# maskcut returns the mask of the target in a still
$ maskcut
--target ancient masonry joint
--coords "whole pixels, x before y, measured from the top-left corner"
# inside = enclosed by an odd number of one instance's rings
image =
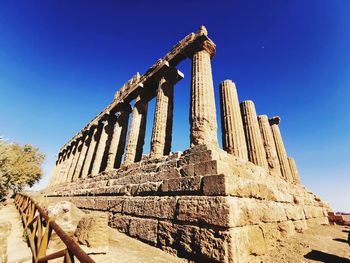
[[[264,254],[273,241],[283,236],[304,230],[311,224],[327,224],[327,205],[301,184],[294,159],[287,155],[279,127],[280,118],[257,115],[254,103],[250,101],[239,102],[236,86],[230,79],[220,83],[220,101],[223,149],[218,147],[216,115],[211,61],[217,48],[208,35],[207,30],[203,26],[195,33],[191,33],[174,46],[171,51],[158,61],[143,75],[137,74],[132,78],[116,93],[112,102],[67,143],[60,150],[52,174],[49,187],[43,193],[50,199],[64,199],[72,202],[82,209],[103,211],[108,214],[110,226],[131,236],[181,257],[200,262],[253,262],[255,256]],[[171,152],[175,84],[185,76],[175,67],[184,59],[192,59],[192,68],[190,94],[190,148],[181,152]],[[149,156],[143,153],[148,102],[155,97],[156,101],[150,151]]]

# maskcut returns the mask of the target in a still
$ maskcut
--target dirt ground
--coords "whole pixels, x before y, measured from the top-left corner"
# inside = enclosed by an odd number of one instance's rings
[[[327,226],[318,225],[311,227],[303,233],[299,233],[276,242],[274,246],[269,251],[265,256],[259,257],[260,261],[266,263],[271,262],[281,263],[314,262],[324,262],[329,263],[333,262],[338,263],[350,263],[350,227],[346,226],[331,225]]]

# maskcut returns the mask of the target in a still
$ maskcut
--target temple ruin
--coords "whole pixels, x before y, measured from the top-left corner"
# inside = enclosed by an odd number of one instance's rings
[[[50,185],[43,191],[47,198],[71,201],[82,209],[108,212],[110,226],[131,236],[181,257],[200,262],[254,262],[256,255],[264,254],[272,243],[279,238],[305,229],[311,224],[328,224],[326,204],[301,184],[295,161],[287,154],[279,127],[280,118],[257,115],[253,101],[239,101],[235,84],[230,80],[224,80],[219,84],[223,150],[218,146],[217,121],[211,63],[217,47],[208,36],[207,30],[203,26],[195,33],[191,33],[174,46],[163,58],[159,60],[143,75],[136,74],[116,93],[112,102],[60,149],[50,180]],[[183,60],[189,58],[192,62],[190,97],[190,147],[182,152],[171,152],[174,100],[174,86],[185,76],[175,67]],[[156,102],[149,155],[143,152],[148,101],[156,97]]]

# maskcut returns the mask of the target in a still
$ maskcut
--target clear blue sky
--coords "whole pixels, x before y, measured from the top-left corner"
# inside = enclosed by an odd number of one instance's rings
[[[136,72],[144,73],[151,65],[183,37],[203,24],[207,27],[210,36],[217,45],[217,53],[212,63],[218,115],[218,84],[225,79],[233,79],[237,85],[240,100],[253,99],[259,114],[278,115],[282,118],[281,128],[288,154],[295,157],[304,184],[331,204],[335,210],[350,211],[350,133],[350,88],[350,0],[310,1],[299,0],[281,1],[122,1],[20,1],[2,0],[0,6],[0,134],[11,141],[35,144],[47,155],[44,167],[45,177],[37,188],[46,185],[58,149],[111,101],[115,92]],[[190,61],[186,60],[178,67],[186,76],[176,87],[173,150],[183,150],[189,146],[189,126],[188,122]],[[152,100],[149,110],[145,150],[149,151],[149,141],[154,105]]]

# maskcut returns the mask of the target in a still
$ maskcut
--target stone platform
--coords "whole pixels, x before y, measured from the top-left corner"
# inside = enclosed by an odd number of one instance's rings
[[[255,256],[264,254],[272,242],[284,236],[305,230],[311,224],[328,224],[327,207],[319,198],[300,184],[293,184],[259,166],[234,156],[218,148],[201,145],[182,152],[177,152],[158,158],[151,158],[144,156],[140,162],[129,164],[108,172],[103,172],[94,177],[82,178],[74,182],[51,186],[42,193],[48,198],[72,201],[81,209],[103,211],[109,214],[109,225],[131,236],[181,257],[200,262],[255,262]]]

